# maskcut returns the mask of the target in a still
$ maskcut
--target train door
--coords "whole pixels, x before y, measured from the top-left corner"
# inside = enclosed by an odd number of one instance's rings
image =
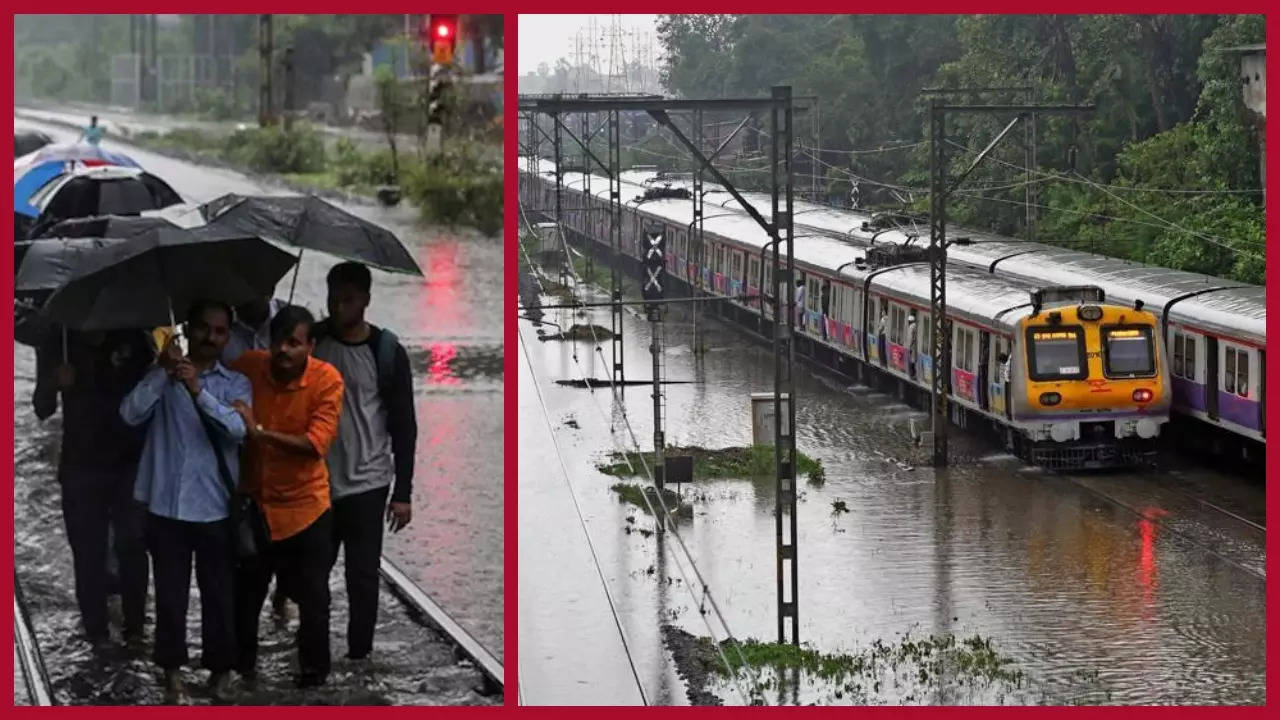
[[[1258,350],[1259,360],[1259,403],[1258,407],[1259,419],[1259,433],[1265,438],[1266,379],[1266,375],[1265,350]]]
[[[1218,338],[1206,334],[1206,377],[1205,381],[1206,397],[1206,410],[1209,417],[1215,421],[1219,419],[1219,390],[1221,386],[1219,367],[1219,353]]]
[[[990,398],[988,380],[991,376],[990,371],[990,353],[991,337],[988,331],[979,331],[979,355],[977,369],[978,374],[977,385],[979,407],[984,410],[989,410]]]

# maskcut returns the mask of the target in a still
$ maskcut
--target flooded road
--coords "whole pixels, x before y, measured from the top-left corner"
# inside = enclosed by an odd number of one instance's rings
[[[1028,467],[972,436],[953,433],[951,468],[934,471],[910,438],[910,423],[927,422],[926,415],[890,397],[797,367],[797,447],[825,465],[825,484],[799,483],[800,639],[825,653],[854,653],[910,635],[982,636],[1026,675],[1019,689],[1002,698],[976,697],[979,703],[1262,703],[1265,699],[1265,532],[1220,510],[1263,523],[1263,485],[1200,468],[1178,467],[1147,474],[1057,475]],[[664,622],[705,637],[698,601],[680,580],[672,541],[627,530],[654,527],[653,519],[610,491],[617,479],[595,469],[609,451],[634,449],[622,413],[647,451],[652,443],[652,402],[648,386],[627,388],[618,406],[607,387],[593,391],[557,385],[555,381],[607,374],[608,343],[596,354],[589,342],[540,341],[534,324],[521,320],[520,335],[531,362],[520,370],[520,626],[522,691],[528,703],[640,702],[627,651],[650,704],[690,702],[659,629]],[[695,513],[677,526],[736,637],[776,640],[774,491],[772,479],[701,480],[682,489]],[[695,381],[667,387],[667,444],[718,447],[750,444],[750,393],[772,390],[772,353],[733,326],[699,320],[708,352],[693,355],[688,311],[678,309],[667,322],[667,379]],[[627,380],[649,379],[648,324],[628,313],[625,338]],[[607,308],[588,315],[551,309],[544,318],[563,326],[590,322],[609,327]],[[964,704],[974,697],[927,694],[914,702]],[[602,586],[586,544],[588,535],[606,580]],[[717,691],[727,704],[743,702],[730,686]],[[801,693],[787,702],[842,702]],[[574,507],[575,499],[585,519],[585,536]],[[895,702],[887,692],[869,702]],[[621,636],[609,609],[616,606]]]
[[[465,228],[422,227],[412,207],[386,209],[373,205],[348,205],[345,209],[395,231],[411,250],[426,274],[425,279],[375,271],[369,321],[393,329],[407,348],[414,369],[419,431],[414,497],[414,521],[406,530],[385,539],[384,552],[404,568],[411,578],[499,659],[503,651],[503,472],[502,243]],[[73,612],[68,549],[62,537],[60,515],[43,516],[41,502],[57,503],[57,488],[33,477],[53,461],[39,439],[57,433],[53,423],[41,428],[30,408],[35,354],[26,346],[14,346],[15,380],[16,471],[25,452],[40,460],[18,474],[18,485],[31,484],[33,506],[23,504],[24,493],[16,492],[16,544],[33,548],[17,569],[32,606],[32,620],[46,655],[68,641]],[[291,194],[229,170],[204,168],[107,140],[106,147],[128,153],[149,170],[169,182],[188,202],[204,202],[229,192],[253,194]],[[303,256],[294,300],[320,315],[324,314],[325,273],[337,260],[310,252]],[[390,653],[416,642],[393,627],[378,632],[374,654]],[[60,142],[73,141],[76,134],[56,126],[36,126]],[[277,297],[288,297],[291,274],[279,285]],[[14,120],[17,128],[35,125],[26,121]],[[334,623],[335,630],[346,627],[343,621]],[[44,545],[45,535],[58,540]]]

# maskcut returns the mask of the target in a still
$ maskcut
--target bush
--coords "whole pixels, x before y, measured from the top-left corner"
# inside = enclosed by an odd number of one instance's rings
[[[473,225],[489,236],[497,234],[503,226],[503,183],[501,173],[456,173],[439,164],[415,164],[405,167],[402,186],[407,196],[420,207],[424,218],[438,223]]]
[[[234,119],[238,115],[234,100],[231,95],[221,89],[215,88],[197,88],[195,92],[194,103],[195,110],[202,116],[215,120],[227,120]]]
[[[236,131],[226,140],[226,156],[234,162],[246,165],[254,171],[280,173],[312,173],[325,171],[325,155],[323,142],[319,134],[302,125],[286,132],[279,125],[265,128],[254,128]]]

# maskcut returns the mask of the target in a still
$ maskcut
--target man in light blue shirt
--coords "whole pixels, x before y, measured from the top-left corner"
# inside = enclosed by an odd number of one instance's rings
[[[148,506],[147,537],[153,563],[156,602],[155,661],[164,670],[166,703],[179,705],[189,701],[180,669],[187,662],[186,623],[193,554],[202,608],[202,664],[211,671],[210,692],[216,699],[226,699],[236,652],[233,637],[232,553],[229,522],[229,483],[238,485],[240,447],[247,429],[232,403],[252,403],[252,389],[247,377],[226,368],[219,360],[230,333],[231,309],[216,302],[196,302],[188,314],[187,331],[190,353],[184,358],[171,340],[156,363],[121,404],[121,416],[127,424],[148,426],[135,488],[135,498]],[[221,463],[215,455],[215,439]]]

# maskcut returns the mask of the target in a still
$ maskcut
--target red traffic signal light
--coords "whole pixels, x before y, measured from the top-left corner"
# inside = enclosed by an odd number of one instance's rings
[[[428,25],[426,31],[426,40],[432,54],[433,62],[441,64],[451,64],[453,57],[453,53],[457,38],[457,15],[435,15],[429,17]]]

